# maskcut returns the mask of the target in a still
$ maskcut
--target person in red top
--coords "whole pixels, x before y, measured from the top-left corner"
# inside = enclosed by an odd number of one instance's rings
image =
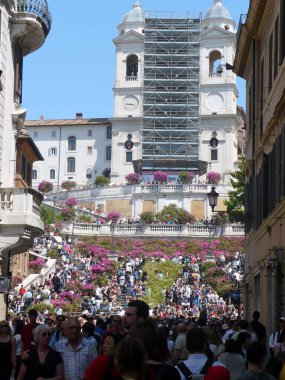
[[[28,313],[29,323],[25,324],[22,331],[22,332],[23,351],[30,350],[33,348],[35,344],[34,340],[33,333],[35,329],[39,324],[36,322],[37,316],[38,314],[36,309],[30,309]]]
[[[26,292],[26,290],[23,286],[22,284],[21,287],[19,291],[20,295],[21,293],[21,298],[23,298],[23,297]]]

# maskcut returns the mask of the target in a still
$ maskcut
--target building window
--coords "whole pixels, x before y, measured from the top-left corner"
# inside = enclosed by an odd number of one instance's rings
[[[92,177],[92,171],[89,167],[86,171],[86,177],[87,179],[91,179]]]
[[[87,149],[87,154],[92,154],[92,146],[88,146]]]
[[[92,135],[92,130],[88,130],[88,137],[91,137]]]
[[[126,161],[127,163],[131,163],[133,159],[132,158],[132,153],[133,152],[129,151],[127,152],[126,153]]]
[[[71,151],[76,150],[76,138],[75,136],[71,136],[69,137],[68,138],[68,150]]]
[[[220,71],[222,67],[221,64],[221,52],[216,50],[213,51],[209,53],[209,75],[212,76],[221,76],[221,71]]]
[[[55,147],[53,147],[49,149],[49,156],[56,156],[57,154],[57,148]]]
[[[55,171],[56,170],[52,169],[50,171],[50,179],[55,179]]]
[[[51,136],[55,138],[56,136],[56,131],[52,131],[51,135],[53,135]]]
[[[127,58],[126,69],[126,76],[129,77],[137,77],[138,73],[138,57],[135,55],[131,55]]]
[[[217,161],[218,159],[218,150],[216,149],[211,149],[211,161]]]
[[[38,137],[38,132],[36,131],[33,133],[33,137],[36,138]]]
[[[106,138],[108,139],[112,139],[112,126],[108,126],[106,132]]]
[[[33,169],[32,172],[32,180],[37,180],[37,170]]]
[[[67,160],[67,172],[70,173],[74,173],[75,171],[75,158],[73,157],[69,157]]]
[[[106,160],[109,161],[111,160],[111,146],[107,146],[106,149]]]

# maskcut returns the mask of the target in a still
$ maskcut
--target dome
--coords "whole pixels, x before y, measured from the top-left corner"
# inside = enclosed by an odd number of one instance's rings
[[[144,20],[144,13],[142,9],[142,7],[139,0],[136,0],[136,2],[133,6],[133,9],[130,11],[124,16],[122,21],[123,23],[128,22],[143,22]]]
[[[232,18],[229,12],[225,6],[223,5],[223,1],[221,0],[214,0],[214,5],[211,7],[205,12],[204,19],[219,18],[227,19],[232,20]]]

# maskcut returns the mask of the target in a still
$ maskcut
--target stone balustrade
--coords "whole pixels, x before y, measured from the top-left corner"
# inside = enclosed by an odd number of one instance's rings
[[[205,225],[185,225],[143,224],[117,224],[113,225],[107,224],[91,224],[77,223],[64,223],[61,234],[76,237],[97,235],[96,236],[138,237],[155,237],[159,238],[162,237],[166,238],[171,237],[180,237],[201,239],[205,239],[224,236],[231,237],[241,237],[245,235],[244,225],[238,224],[233,224],[209,227]]]

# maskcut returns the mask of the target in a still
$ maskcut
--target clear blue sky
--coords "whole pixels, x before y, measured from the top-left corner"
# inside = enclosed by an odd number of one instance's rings
[[[115,74],[115,49],[112,39],[117,36],[117,25],[121,22],[122,18],[132,7],[135,0],[48,0],[53,19],[52,28],[43,46],[37,51],[24,58],[23,85],[23,107],[28,109],[27,119],[37,119],[42,115],[47,119],[57,119],[74,118],[76,112],[82,112],[84,117],[111,117],[113,113],[113,89]],[[179,13],[189,12],[195,16],[200,12],[204,13],[213,4],[215,0],[141,0],[144,11],[173,11]],[[238,25],[240,13],[247,13],[249,0],[224,0],[225,5]],[[244,81],[238,79],[238,87],[240,92],[239,105],[244,106],[245,101],[244,88]]]

